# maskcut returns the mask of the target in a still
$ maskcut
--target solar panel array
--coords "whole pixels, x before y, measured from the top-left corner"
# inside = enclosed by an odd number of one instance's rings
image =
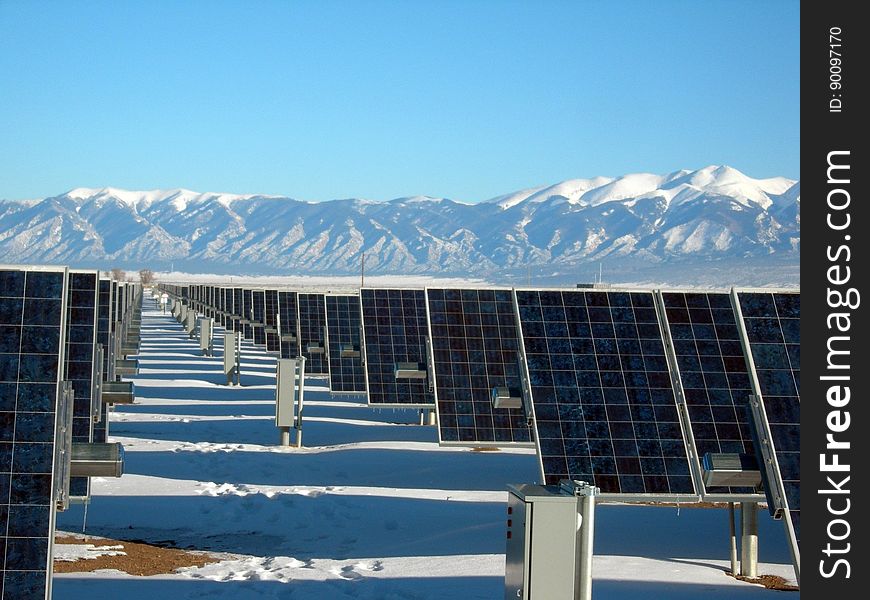
[[[593,483],[605,494],[675,497],[695,495],[685,444],[652,292],[522,291],[516,292],[522,337],[535,416],[536,434],[545,482],[552,485],[565,478]]]
[[[493,388],[504,388],[514,397],[522,397],[521,361],[515,311],[511,290],[485,289],[427,289],[427,294],[440,439],[441,443],[512,444],[533,445],[532,438],[525,411],[521,408],[493,408],[492,395]]]
[[[329,364],[326,350],[325,329],[326,325],[325,302],[324,294],[310,293],[299,293],[297,297],[298,307],[299,338],[301,346],[301,352],[306,359],[305,364],[305,370],[307,374],[318,375],[329,374]]]
[[[776,504],[769,493],[774,485],[781,486],[785,494],[781,504],[786,513],[786,525],[790,528],[796,553],[800,538],[800,322],[800,295],[795,293],[741,292],[737,296],[756,377],[753,384],[769,425],[770,440],[775,457],[776,466],[771,475],[780,481],[766,485],[771,508]]]
[[[55,418],[61,379],[64,342],[63,319],[66,295],[66,269],[25,270],[14,268],[0,268],[0,490],[0,539],[4,552],[1,556],[3,585],[0,599],[46,598],[51,575],[51,550],[53,542],[54,479],[55,471]]]
[[[754,454],[747,404],[753,388],[734,304],[729,294],[721,292],[596,290],[418,289],[361,289],[360,297],[235,288],[236,316],[264,323],[266,335],[254,341],[287,358],[305,353],[308,373],[329,374],[332,391],[366,392],[370,405],[432,407],[437,399],[440,443],[470,445],[537,444],[543,476],[548,484],[564,478],[591,480],[609,495],[686,499],[691,496],[710,498],[757,497],[756,488],[704,487],[700,459],[706,454]],[[799,407],[794,367],[798,362],[796,294],[741,294],[746,325],[762,397],[791,399]],[[199,288],[191,292],[196,298],[220,297],[220,291]],[[779,350],[769,341],[775,320],[780,332]],[[772,410],[774,427],[791,417]],[[796,456],[783,451],[782,463],[791,468]],[[506,401],[511,408],[494,408],[494,398]],[[311,352],[325,345],[327,352]]]
[[[365,375],[361,357],[361,316],[359,296],[353,295],[326,295],[325,300],[329,365],[329,377],[330,391],[334,393],[366,393]]]
[[[72,434],[72,442],[87,443],[93,441],[94,425],[92,412],[93,400],[92,396],[96,391],[92,381],[94,371],[93,364],[96,340],[98,272],[70,272],[68,278],[67,325],[64,379],[71,382],[74,396]],[[87,497],[89,493],[89,477],[73,477],[70,482],[70,495],[76,497]]]
[[[363,345],[369,404],[381,406],[411,406],[434,407],[434,396],[428,374],[423,378],[396,378],[396,367],[401,363],[411,363],[422,371],[427,370],[428,359],[426,345],[428,329],[424,291],[420,289],[385,289],[363,288],[360,292],[363,323]]]
[[[732,453],[755,455],[748,418],[748,400],[751,393],[751,386],[740,335],[729,293],[679,292],[662,292],[662,300],[676,359],[678,379],[686,405],[690,433],[700,462],[706,453]],[[721,487],[704,488],[704,494],[751,494],[755,492],[753,488]]]

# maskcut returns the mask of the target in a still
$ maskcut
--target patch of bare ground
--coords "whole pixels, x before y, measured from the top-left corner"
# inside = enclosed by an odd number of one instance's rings
[[[740,575],[735,576],[735,578],[742,581],[762,585],[766,588],[774,590],[785,591],[799,591],[799,587],[792,584],[782,577],[775,575],[761,575],[755,578],[751,578]],[[725,571],[730,575],[732,573]]]
[[[70,561],[54,560],[54,573],[91,572],[103,569],[112,569],[138,576],[148,576],[174,573],[177,569],[185,567],[201,567],[207,564],[218,562],[222,559],[207,552],[184,550],[158,546],[146,543],[107,539],[108,538],[59,534],[55,539],[55,544],[90,544],[97,548],[104,547],[112,547],[121,551],[123,555],[104,555]]]

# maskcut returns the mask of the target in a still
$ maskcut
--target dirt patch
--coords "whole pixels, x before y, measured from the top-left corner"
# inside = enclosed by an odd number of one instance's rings
[[[742,581],[762,585],[766,588],[781,591],[799,591],[799,587],[792,584],[782,577],[774,575],[761,575],[755,578],[751,578],[739,575],[734,577]]]
[[[62,573],[81,572],[90,572],[102,569],[115,569],[132,575],[143,576],[170,574],[183,567],[201,567],[207,564],[218,562],[222,559],[208,553],[197,551],[190,551],[158,546],[140,542],[123,541],[85,536],[59,535],[55,539],[55,544],[91,544],[96,547],[121,546],[120,550],[126,554],[113,556],[106,555],[80,559],[75,561],[54,560],[54,572]]]
[[[472,447],[471,450],[473,452],[499,452],[501,448],[497,447],[489,446],[486,446],[482,447]]]

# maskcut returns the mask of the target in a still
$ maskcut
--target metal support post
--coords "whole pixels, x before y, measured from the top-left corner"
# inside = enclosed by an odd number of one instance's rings
[[[575,492],[579,497],[581,519],[580,528],[580,542],[578,556],[577,583],[577,600],[592,600],[592,568],[594,551],[593,547],[594,537],[594,521],[596,497],[600,492],[599,488],[581,482],[582,487]]]
[[[294,425],[296,430],[296,437],[295,444],[297,448],[302,448],[302,442],[303,409],[304,403],[304,379],[305,373],[304,366],[306,360],[304,356],[300,356],[297,360],[297,371],[295,379],[298,384],[296,388],[296,407],[295,421]]]
[[[428,425],[432,426],[437,425],[437,421],[436,412],[434,409],[429,409],[428,412]]]
[[[734,577],[740,575],[740,570],[738,562],[737,544],[735,522],[735,502],[729,502],[728,512],[729,518],[730,544],[730,558],[731,572]]]
[[[757,502],[741,502],[741,575],[750,578],[757,578],[758,536],[758,522],[757,518],[758,506]]]
[[[241,340],[238,332],[226,332],[224,335],[224,370],[227,377],[227,385],[233,385],[235,379],[235,385],[240,385],[240,370]]]

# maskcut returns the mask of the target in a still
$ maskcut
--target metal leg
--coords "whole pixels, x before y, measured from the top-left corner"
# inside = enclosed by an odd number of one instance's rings
[[[734,577],[740,575],[740,570],[738,560],[736,531],[735,524],[735,503],[730,501],[728,509],[730,538],[730,556],[731,572]]]
[[[757,577],[758,533],[758,523],[757,518],[758,506],[756,502],[741,502],[741,574],[746,577],[753,578]]]
[[[577,595],[577,600],[592,600],[592,568],[594,551],[593,546],[594,534],[595,496],[594,492],[587,495],[581,496],[579,501],[581,510],[580,545],[578,558]]]

